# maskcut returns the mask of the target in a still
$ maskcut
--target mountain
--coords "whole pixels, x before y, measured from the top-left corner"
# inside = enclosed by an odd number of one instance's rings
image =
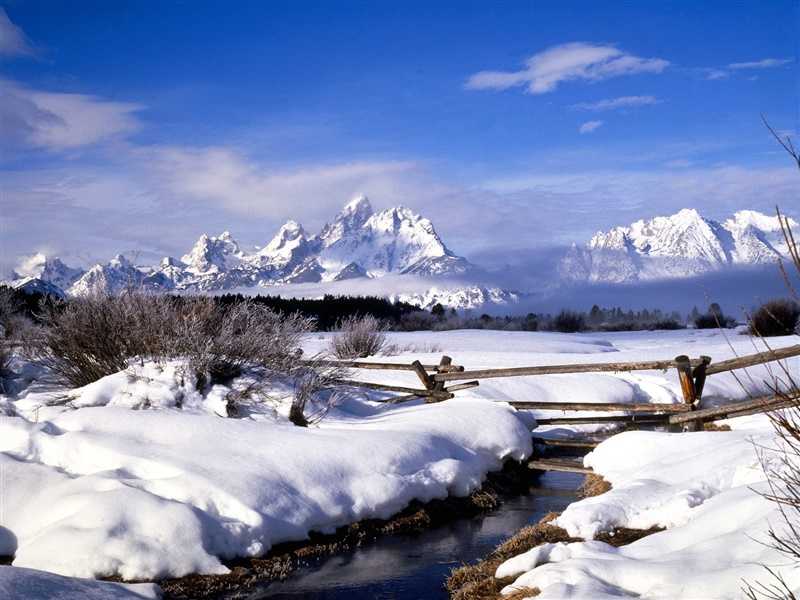
[[[346,204],[340,212],[315,235],[311,235],[298,223],[292,220],[286,222],[265,246],[246,252],[227,230],[217,236],[202,234],[190,250],[179,259],[166,257],[153,267],[135,266],[121,254],[106,264],[97,264],[85,272],[67,267],[60,260],[39,255],[29,259],[15,276],[14,285],[21,285],[33,277],[41,289],[47,284],[75,296],[94,293],[118,293],[126,289],[210,291],[304,283],[338,282],[356,279],[377,279],[389,275],[412,275],[424,278],[437,278],[468,275],[475,268],[464,258],[456,255],[444,244],[431,221],[402,206],[375,212],[366,196],[359,196]],[[477,306],[479,298],[501,298],[502,291],[490,293],[484,288],[464,289],[452,300],[459,306]]]
[[[138,268],[122,255],[117,255],[114,259],[103,265],[95,265],[87,271],[69,287],[68,294],[72,296],[79,296],[94,293],[100,293],[114,295],[130,289],[153,291],[165,291],[174,289],[174,283],[160,272],[147,273]]]
[[[419,306],[424,309],[430,310],[436,304],[441,304],[446,307],[461,310],[477,309],[489,305],[506,305],[519,303],[521,294],[497,288],[489,288],[477,285],[456,288],[432,287],[424,292],[410,292],[394,294],[388,297],[393,301],[400,301]]]
[[[68,289],[83,273],[81,269],[70,268],[59,259],[54,257],[48,257],[41,253],[36,253],[23,261],[12,275],[12,279],[19,281],[24,280],[31,281],[36,280],[64,290]]]
[[[684,209],[675,214],[637,221],[627,226],[613,228],[605,232],[598,232],[583,246],[573,245],[559,263],[559,274],[562,281],[575,282],[618,283],[692,277],[740,265],[760,265],[774,263],[786,254],[787,250],[778,219],[755,211],[739,211],[722,223],[702,216],[696,209]],[[792,227],[798,225],[793,221],[789,221]]]

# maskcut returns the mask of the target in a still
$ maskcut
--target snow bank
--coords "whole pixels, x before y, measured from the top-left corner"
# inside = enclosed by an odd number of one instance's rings
[[[68,411],[38,425],[17,417],[0,418],[0,467],[5,477],[3,525],[10,532],[0,553],[14,554],[14,564],[79,577],[121,575],[124,579],[178,576],[193,572],[225,573],[219,557],[261,555],[276,543],[305,539],[310,531],[330,532],[339,526],[367,518],[388,518],[413,501],[467,494],[479,486],[488,471],[498,469],[506,458],[524,459],[530,452],[530,433],[507,405],[457,399],[447,403],[380,410],[319,428],[299,428],[278,422],[229,419],[175,410],[132,410],[108,406]]]
[[[765,545],[769,523],[781,524],[776,505],[758,495],[768,488],[754,445],[773,445],[775,440],[767,420],[763,416],[735,420],[735,431],[673,434],[648,432],[628,432],[612,437],[587,456],[584,462],[613,484],[611,492],[574,503],[554,522],[572,535],[591,539],[597,532],[618,527],[647,528],[659,526],[668,528],[619,549],[597,541],[543,545],[503,563],[498,569],[497,577],[518,576],[515,582],[504,590],[506,594],[521,586],[541,588],[541,598],[615,598],[619,597],[709,599],[742,597],[743,582],[770,581],[762,563],[779,568],[792,588],[800,589],[800,572],[787,566],[788,559]]]
[[[156,599],[162,597],[155,584],[121,584],[66,577],[45,572],[23,568],[0,566],[0,597],[9,599],[20,598],[27,600],[108,600],[112,599],[123,600],[141,600]]]
[[[77,390],[56,389],[41,382],[20,383],[12,397],[0,397],[0,448],[0,554],[14,554],[14,565],[82,577],[117,575],[127,578],[178,576],[191,572],[222,573],[224,557],[261,555],[278,542],[304,539],[310,531],[328,531],[360,519],[389,517],[413,501],[467,494],[506,458],[525,458],[530,452],[531,417],[552,414],[547,411],[513,412],[503,400],[563,401],[566,397],[596,402],[681,402],[680,388],[674,372],[561,375],[486,380],[443,404],[378,405],[375,391],[346,397],[317,428],[295,428],[285,420],[292,387],[277,385],[271,391],[274,402],[254,402],[239,413],[246,418],[226,419],[225,398],[232,388],[219,386],[201,395],[183,375],[179,364],[139,365]],[[610,576],[574,564],[589,552],[629,573],[658,564],[674,578],[704,546],[724,557],[714,567],[728,583],[721,590],[737,589],[738,573],[760,573],[757,567],[741,567],[746,560],[758,560],[765,548],[746,539],[746,532],[761,532],[772,508],[746,487],[761,485],[748,437],[769,435],[757,427],[728,434],[624,434],[600,446],[588,460],[615,485],[612,493],[573,505],[560,519],[565,528],[590,538],[600,527],[665,525],[672,529],[617,551],[596,542],[550,549],[512,568],[544,584],[552,598],[561,585],[589,586],[591,598],[624,590],[661,590],[658,577]],[[747,336],[724,337],[715,331],[646,332],[582,335],[529,332],[454,331],[389,334],[389,342],[409,351],[384,361],[437,363],[443,351],[468,368],[595,362],[637,360],[672,358],[679,354],[710,354],[716,361],[755,351]],[[766,389],[767,371],[752,368],[742,388],[730,374],[712,376],[706,384],[704,403],[721,403]],[[354,377],[406,386],[419,384],[409,372],[355,372]],[[328,346],[329,334],[309,336],[303,346],[310,355]],[[727,529],[715,521],[713,506],[725,506],[730,523]],[[714,539],[730,535],[725,544],[742,550],[735,558]],[[771,340],[775,348],[795,342],[794,338]],[[680,597],[665,583],[666,597]],[[680,567],[658,561],[661,553]],[[656,548],[652,540],[667,540]]]

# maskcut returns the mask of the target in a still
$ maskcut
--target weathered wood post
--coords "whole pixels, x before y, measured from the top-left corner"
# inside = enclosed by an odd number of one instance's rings
[[[442,372],[446,371],[448,367],[452,364],[452,358],[444,354],[441,359],[438,367],[437,372]],[[444,393],[445,381],[435,381],[433,387],[433,392]]]
[[[696,399],[698,404],[702,398],[702,395],[707,374],[707,368],[711,361],[711,357],[704,355],[700,357],[701,363],[695,367],[692,373],[694,384]]]
[[[688,356],[684,355],[680,355],[675,358],[676,367],[678,372],[684,402],[692,411],[698,398],[696,389],[690,360]],[[697,429],[697,422],[689,422],[685,427],[686,430],[693,431]]]

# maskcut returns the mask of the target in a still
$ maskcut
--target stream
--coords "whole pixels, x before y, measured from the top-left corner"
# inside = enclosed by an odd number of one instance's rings
[[[448,598],[443,584],[453,568],[484,557],[501,542],[526,525],[536,523],[548,512],[561,511],[578,497],[576,491],[584,479],[580,474],[548,472],[534,480],[528,494],[505,499],[499,510],[470,519],[462,519],[421,532],[385,536],[353,551],[315,560],[294,572],[287,581],[265,583],[255,587],[246,595],[238,594],[236,598],[259,599],[312,599],[327,600],[352,599],[431,600]]]

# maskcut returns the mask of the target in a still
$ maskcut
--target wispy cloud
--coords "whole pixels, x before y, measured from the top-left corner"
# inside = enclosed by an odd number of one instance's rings
[[[730,76],[730,72],[724,69],[714,68],[708,68],[701,71],[705,73],[705,78],[709,80],[714,80],[725,79]]]
[[[34,56],[36,53],[23,31],[11,21],[4,9],[0,6],[0,56],[4,55],[9,56]]]
[[[731,63],[724,67],[701,68],[697,70],[704,75],[705,79],[710,80],[718,80],[730,78],[737,71],[760,70],[765,69],[776,68],[793,62],[793,59],[785,58],[766,58],[761,60],[745,62]],[[755,76],[747,78],[752,81],[757,79]]]
[[[590,102],[578,103],[571,106],[572,109],[591,111],[604,111],[652,105],[662,102],[655,97],[650,95],[643,95],[641,96],[626,96],[610,99],[606,99],[595,102]]]
[[[24,146],[56,151],[77,148],[94,144],[136,131],[141,126],[134,113],[144,108],[138,104],[110,101],[90,95],[50,92],[31,89],[12,81],[0,79],[0,94],[4,98],[0,105],[0,122],[7,142]]]
[[[525,68],[518,71],[481,71],[470,76],[465,85],[466,88],[476,90],[503,90],[513,87],[526,85],[530,94],[543,94],[555,90],[562,82],[580,80],[593,82],[610,78],[641,73],[660,73],[670,64],[667,60],[656,58],[641,58],[625,52],[613,46],[574,42],[551,47],[530,57],[525,63]]]
[[[587,134],[592,133],[602,126],[605,122],[601,120],[591,120],[593,121],[588,121],[581,124],[578,130],[580,134]]]
[[[785,65],[792,62],[792,59],[765,58],[761,60],[755,61],[732,63],[728,65],[729,69],[737,70],[746,69],[760,69],[773,68]]]
[[[140,147],[135,150],[136,160],[146,172],[147,177],[162,194],[186,200],[202,201],[223,209],[250,216],[279,217],[319,217],[336,208],[345,199],[356,193],[365,192],[388,195],[399,201],[398,194],[403,187],[401,181],[405,177],[413,178],[417,164],[407,161],[369,161],[359,160],[328,163],[302,164],[290,167],[274,165],[255,160],[234,149],[225,147],[203,147],[197,148],[173,146],[169,147]]]

